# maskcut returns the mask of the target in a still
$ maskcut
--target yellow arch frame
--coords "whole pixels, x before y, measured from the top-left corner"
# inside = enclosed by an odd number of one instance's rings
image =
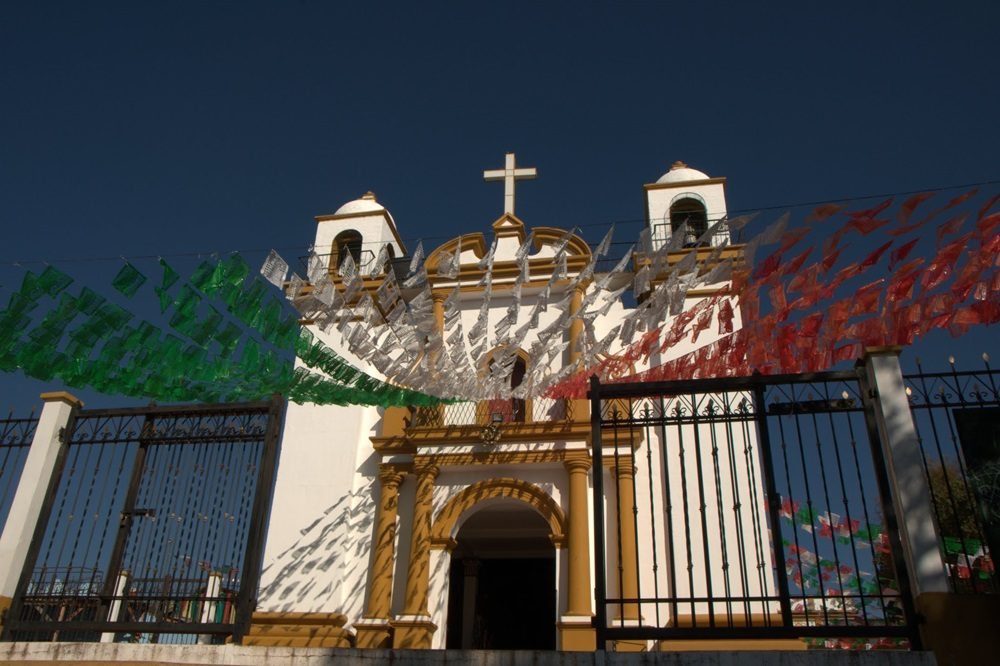
[[[566,526],[565,515],[559,506],[550,496],[537,486],[522,480],[511,478],[494,478],[475,483],[467,487],[450,499],[440,511],[435,519],[431,529],[431,538],[432,548],[439,549],[446,548],[452,537],[458,519],[468,510],[480,502],[494,498],[510,498],[525,502],[536,510],[549,523],[551,530],[550,538],[556,547],[562,547],[566,538]]]

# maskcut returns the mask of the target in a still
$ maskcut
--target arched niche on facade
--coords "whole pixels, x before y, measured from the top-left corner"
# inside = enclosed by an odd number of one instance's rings
[[[488,400],[481,403],[481,410],[485,415],[479,420],[484,423],[523,423],[532,420],[532,401],[528,399],[511,397]],[[523,350],[519,348],[514,351],[515,357],[509,380],[509,387],[512,391],[520,386],[527,374],[528,369],[529,355]],[[490,373],[495,362],[495,353],[500,350],[496,348],[485,354],[480,372],[485,375]]]
[[[473,509],[490,500],[505,498],[524,502],[536,510],[548,524],[550,528],[550,538],[555,547],[563,547],[566,537],[566,521],[564,513],[555,500],[539,487],[526,481],[512,478],[495,478],[477,482],[465,488],[447,502],[438,513],[433,522],[431,530],[431,538],[432,548],[441,549],[448,548],[452,543],[461,525]]]
[[[337,234],[333,241],[331,251],[331,260],[330,265],[332,269],[336,270],[340,268],[347,256],[351,256],[356,266],[360,268],[362,265],[363,237],[361,233],[353,229],[347,229]]]
[[[671,203],[669,211],[671,234],[684,233],[684,247],[692,247],[698,244],[700,238],[708,229],[708,217],[705,204],[701,197],[691,194],[681,194]]]

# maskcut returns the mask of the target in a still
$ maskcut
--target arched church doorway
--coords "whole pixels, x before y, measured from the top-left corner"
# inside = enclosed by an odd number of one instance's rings
[[[447,649],[525,649],[554,650],[556,646],[556,588],[555,549],[550,539],[551,527],[533,508],[518,500],[503,500],[481,508],[466,520],[457,534],[450,573],[447,627]]]

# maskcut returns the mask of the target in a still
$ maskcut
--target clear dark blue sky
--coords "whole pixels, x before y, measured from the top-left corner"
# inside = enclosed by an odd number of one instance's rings
[[[504,151],[516,150],[520,164],[539,168],[539,179],[518,189],[518,213],[530,225],[596,225],[586,235],[596,240],[612,220],[638,220],[644,214],[642,183],[652,182],[678,158],[712,175],[727,175],[730,210],[1000,179],[1000,133],[997,129],[1000,5],[994,2],[837,3],[819,9],[810,3],[692,3],[528,3],[11,2],[0,4],[0,300],[5,301],[22,276],[14,261],[47,260],[85,281],[121,265],[80,259],[276,248],[293,257],[314,238],[313,218],[372,188],[391,210],[405,239],[450,237],[460,231],[485,230],[502,210],[502,185],[482,183],[481,170],[501,166]],[[21,403],[21,393],[37,394],[42,385],[10,375],[0,377],[0,402]],[[252,264],[264,254],[245,252]]]

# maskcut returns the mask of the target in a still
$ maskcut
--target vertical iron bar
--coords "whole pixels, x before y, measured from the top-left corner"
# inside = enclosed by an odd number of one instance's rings
[[[760,442],[760,449],[763,460],[762,468],[767,496],[768,517],[772,527],[771,532],[773,557],[778,559],[776,570],[778,580],[779,598],[783,626],[787,628],[792,626],[792,614],[786,569],[784,565],[784,548],[782,543],[779,511],[780,501],[775,482],[764,391],[762,383],[758,383],[753,387],[754,403],[754,411],[757,423]],[[765,615],[769,615],[769,610],[765,609]]]
[[[724,408],[728,462],[730,473],[730,489],[733,501],[733,514],[736,528],[737,554],[740,565],[740,580],[744,602],[744,621],[747,627],[751,625],[752,615],[752,603],[746,598],[751,594],[747,569],[748,557],[743,526],[742,506],[738,467],[736,460],[733,424],[732,419],[736,417],[731,407],[730,393],[726,391]],[[765,612],[765,625],[769,624],[769,615]],[[761,594],[766,594],[766,590],[762,585]]]
[[[841,572],[841,566],[836,536],[834,532],[831,497],[828,483],[821,437],[820,436],[818,418],[814,410],[811,415],[812,419],[812,426],[816,443],[816,453],[819,461],[824,501],[827,508],[827,516],[831,533],[830,540],[833,553],[833,560],[836,570],[839,590],[843,591],[843,584]],[[820,585],[824,606],[826,608],[826,591],[823,587],[822,573],[820,573]],[[843,608],[845,625],[848,621],[847,609],[844,605]],[[820,554],[817,551],[819,570],[822,572],[822,566]],[[834,438],[834,449],[837,443]],[[825,384],[823,389],[829,388]],[[826,397],[826,391],[823,396]]]
[[[858,591],[861,592],[860,575],[861,571],[855,539],[855,530],[845,481],[844,472],[840,451],[839,439],[836,435],[835,421],[831,410],[828,415],[833,443],[833,449],[837,466],[841,497],[843,503],[849,541],[849,546],[854,567],[854,575],[858,583]],[[861,604],[861,610],[864,626],[869,624],[866,605]],[[851,412],[844,412],[848,425],[851,421]],[[845,596],[843,582],[840,578],[841,594]],[[847,607],[844,603],[845,621],[847,621]],[[864,494],[863,486],[859,485],[860,494]]]
[[[661,623],[660,616],[659,591],[657,534],[656,521],[657,517],[654,487],[654,477],[652,457],[653,443],[653,432],[650,426],[650,421],[653,414],[651,407],[652,397],[646,405],[646,420],[644,426],[644,441],[646,449],[646,462],[649,500],[649,510],[651,533],[651,547],[653,586],[655,602],[654,606],[655,626],[659,627]],[[660,471],[665,474],[665,469]]]
[[[719,524],[719,531],[721,552],[723,587],[725,593],[726,621],[726,626],[733,627],[732,588],[730,582],[730,559],[726,535],[726,525],[719,456],[718,437],[716,431],[717,418],[713,403],[710,398],[709,405],[710,409],[708,425],[710,429],[711,452],[714,476],[714,484],[716,496],[716,513]],[[723,401],[726,394],[722,393]]]
[[[252,613],[256,605],[256,596],[262,564],[264,544],[274,487],[279,451],[281,426],[285,405],[284,399],[277,394],[272,397],[268,412],[268,423],[263,442],[263,450],[254,501],[251,523],[246,546],[238,604],[237,620],[234,626],[233,641],[238,644],[249,631]]]
[[[755,410],[751,401],[744,398],[741,404],[743,417],[741,421],[741,433],[743,444],[743,450],[750,490],[749,496],[752,500],[750,504],[754,555],[756,559],[757,577],[761,590],[766,592],[771,588],[768,584],[771,580],[765,569],[766,550],[763,541],[763,536],[767,529],[766,520],[761,518],[761,507],[757,501],[759,496],[758,492],[764,492],[766,501],[766,489],[762,488],[758,489],[757,476],[756,453],[753,447],[754,438],[750,431],[756,433]],[[768,618],[770,623],[770,614],[765,614]]]
[[[675,550],[674,529],[672,511],[673,507],[669,471],[668,445],[666,424],[667,420],[667,407],[662,395],[659,399],[660,407],[659,427],[660,425],[661,472],[663,483],[665,522],[666,564],[668,568],[668,577],[671,613],[670,620],[673,625],[677,627],[679,608],[677,598],[676,554]]]
[[[868,536],[867,543],[873,554],[873,564],[875,564],[874,555],[876,551],[872,530],[871,515],[868,507],[861,469],[861,465],[857,449],[857,438],[854,432],[854,427],[853,423],[850,419],[848,422],[854,464],[856,472],[858,487],[861,490],[860,495],[863,514],[865,518],[865,524]],[[866,607],[865,593],[861,581],[860,570],[858,570],[859,596],[863,608]],[[880,589],[877,597],[882,608],[882,613],[884,618],[886,613],[885,601]],[[877,568],[876,570],[876,583],[877,581]]]
[[[629,440],[628,444],[629,454],[629,463],[632,467],[631,481],[632,487],[632,515],[629,519],[633,521],[634,553],[636,559],[633,563],[636,582],[636,621],[641,625],[643,605],[639,600],[643,598],[641,580],[642,580],[640,562],[641,557],[638,514],[639,516],[639,507],[637,487],[638,467],[636,463],[637,459],[634,449],[636,431],[634,417],[629,422]],[[647,399],[643,399],[644,404]]]
[[[795,394],[795,385],[791,387],[793,409],[791,415],[795,429],[796,443],[798,444],[799,458],[807,505],[810,513],[810,519],[814,520],[818,515],[815,509],[810,481],[809,471],[806,460],[806,454],[798,408],[799,399]],[[813,547],[813,553],[816,559],[817,584],[822,610],[823,623],[829,625],[829,614],[822,582],[821,570],[819,564],[820,550],[817,532],[814,523],[810,531]],[[802,586],[803,600],[810,598],[815,599],[817,595],[806,595],[805,580],[803,576]],[[799,560],[801,564],[801,554]]]
[[[148,444],[147,433],[154,425],[154,417],[147,415],[139,435],[139,441],[127,492],[120,514],[121,518],[114,547],[111,552],[101,596],[99,611],[99,618],[107,618],[119,573],[121,569],[132,521],[132,516],[139,491],[143,475]]]
[[[613,433],[613,466],[612,481],[615,491],[615,509],[617,580],[618,585],[617,590],[618,601],[619,625],[624,627],[624,600],[623,573],[624,567],[622,541],[622,522],[624,518],[622,514],[620,476],[619,432],[620,422],[618,408],[613,402],[611,414]],[[632,400],[628,399],[629,417],[632,418]]]
[[[590,378],[589,396],[591,401],[592,487],[594,519],[594,536],[595,608],[594,624],[596,637],[596,649],[602,653],[606,648],[607,620],[606,598],[607,598],[606,580],[604,508],[603,470],[601,430],[601,395],[599,378],[595,375]]]
[[[697,394],[691,393],[692,405],[692,420],[694,440],[696,471],[700,519],[702,536],[703,557],[705,569],[706,595],[708,599],[708,626],[715,628],[714,595],[714,587],[712,583],[712,572],[706,510],[703,467]]]
[[[682,398],[678,397],[675,412],[678,437],[678,458],[680,466],[682,513],[684,519],[686,568],[687,568],[688,600],[690,602],[692,626],[696,626],[696,607],[694,597],[694,586],[691,539],[690,510],[689,506],[688,495],[683,428],[683,409],[680,403]]]

